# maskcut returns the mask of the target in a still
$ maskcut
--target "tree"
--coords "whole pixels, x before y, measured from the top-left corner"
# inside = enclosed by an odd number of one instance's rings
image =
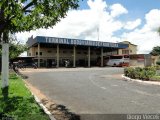
[[[154,47],[150,53],[151,55],[156,56],[160,55],[160,46],[155,46],[157,47]]]
[[[55,25],[60,19],[65,17],[68,10],[71,9],[77,9],[79,0],[0,0],[0,39],[2,43],[2,93],[8,95],[8,46],[8,38],[10,33],[14,33],[19,32],[34,30],[40,28],[47,28]]]
[[[17,40],[15,36],[11,35],[9,38],[9,52],[10,50],[9,55],[9,59],[12,59],[17,57],[22,53],[26,51],[27,51],[27,46],[23,44],[19,43],[21,42]],[[2,56],[2,46],[0,46],[0,56]]]
[[[10,50],[9,54],[9,58],[12,59],[17,57],[22,53],[25,51],[27,51],[27,47],[25,45],[18,43],[12,43],[11,45],[10,43],[9,52]]]
[[[27,46],[21,43],[19,42],[21,41],[18,41],[15,35],[11,35],[9,38],[9,52],[10,50],[9,54],[9,58],[12,59],[17,57],[22,53],[26,51],[27,51]]]

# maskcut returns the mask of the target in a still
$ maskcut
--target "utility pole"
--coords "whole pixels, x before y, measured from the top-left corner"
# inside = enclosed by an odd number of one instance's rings
[[[99,42],[99,27],[98,25],[97,32],[98,40]]]

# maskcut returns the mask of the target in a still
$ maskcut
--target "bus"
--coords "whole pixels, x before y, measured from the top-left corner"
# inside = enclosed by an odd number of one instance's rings
[[[114,55],[110,56],[109,61],[105,64],[108,66],[110,66],[115,67],[113,66],[117,67],[121,67],[125,66],[128,67],[129,65],[129,59],[130,61],[129,55]]]

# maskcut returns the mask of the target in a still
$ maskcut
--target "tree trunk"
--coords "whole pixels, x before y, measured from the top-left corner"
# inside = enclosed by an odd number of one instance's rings
[[[9,77],[9,50],[8,35],[9,35],[8,32],[4,32],[3,34],[2,49],[2,92],[4,99],[7,99],[8,98],[8,94],[9,82],[8,83]]]

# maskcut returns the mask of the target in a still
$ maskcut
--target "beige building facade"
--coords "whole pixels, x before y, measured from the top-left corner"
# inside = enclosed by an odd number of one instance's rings
[[[68,63],[70,67],[84,66],[85,67],[97,66],[101,66],[101,67],[105,65],[106,57],[106,56],[113,55],[117,55],[119,49],[124,49],[128,47],[128,45],[123,43],[113,43],[105,42],[93,41],[74,39],[64,38],[46,37],[42,36],[38,36],[34,38],[32,38],[32,37],[28,39],[27,44],[29,48],[28,52],[27,53],[28,56],[34,57],[34,61],[37,63],[38,67],[62,67],[66,66],[66,63]]]
[[[128,44],[128,47],[124,49],[119,49],[118,52],[119,55],[123,54],[127,54],[132,55],[133,54],[137,54],[137,45],[135,45],[128,41],[124,41],[120,43]]]

